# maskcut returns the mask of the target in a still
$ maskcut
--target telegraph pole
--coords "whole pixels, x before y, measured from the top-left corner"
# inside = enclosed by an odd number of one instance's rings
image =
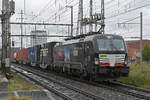
[[[80,34],[83,34],[83,0],[80,0]]]
[[[23,37],[22,39],[23,31],[23,24],[22,26],[23,21],[24,17],[23,19],[23,13],[24,15],[23,11],[22,9],[20,15],[21,13],[21,22],[20,26],[21,32],[21,50],[23,47]]]
[[[8,0],[3,0],[2,3],[2,15],[1,19],[2,23],[2,56],[1,63],[3,70],[3,72],[6,76],[6,65],[5,67],[6,62],[5,61],[7,57],[7,40],[8,30],[7,30],[8,28],[7,23],[8,19],[8,15],[6,16],[7,11],[8,13]]]
[[[138,18],[139,18],[139,17],[133,19],[122,23],[118,23],[118,25],[121,24],[136,24],[140,25],[140,38],[139,36],[140,40],[140,65],[142,65],[143,57],[142,53],[143,49],[143,13],[141,12],[140,14],[140,23],[126,23],[132,21]],[[139,38],[137,37],[132,37],[135,38]]]
[[[21,48],[20,49],[24,48],[23,47],[23,37],[22,39],[23,31],[23,23],[24,25],[23,21],[25,18],[23,16],[24,12],[23,14],[23,10],[21,10],[19,14],[20,14],[20,18],[16,18],[19,19],[20,19],[21,22],[19,23],[20,25],[20,29],[21,37],[20,35],[21,41]],[[35,23],[35,25],[36,25],[36,24]]]
[[[26,12],[26,0],[24,0],[24,15]]]
[[[73,6],[67,6],[69,5],[65,6],[71,9],[71,36],[70,34],[71,38],[73,35]],[[68,32],[69,32],[69,31],[68,30]]]
[[[101,0],[101,24],[102,22],[101,29],[101,33],[104,34],[104,30],[105,32],[104,28],[105,30],[105,11],[104,6],[105,8],[104,4],[105,6],[104,1],[105,0]]]
[[[92,21],[93,19],[93,0],[90,0],[90,20]],[[93,27],[92,22],[89,24],[89,30],[91,34],[93,30]]]
[[[93,0],[90,0],[90,18],[84,18],[82,21],[82,25],[86,25],[84,26],[89,25],[89,32],[92,33],[93,29],[93,24],[95,24],[95,30],[97,33],[97,25],[99,24],[101,27],[98,32],[98,33],[103,34],[104,34],[105,24],[105,20],[104,5],[104,0],[101,0],[101,13],[97,13],[93,14]],[[99,21],[101,22],[98,22]]]
[[[143,13],[141,11],[140,16],[140,65],[142,65],[142,60],[143,58],[142,54],[143,46],[143,41],[142,43],[143,39]]]
[[[79,9],[78,16],[77,29],[77,33],[75,34],[79,34],[79,30],[80,30],[80,34],[83,34],[83,0],[79,0]]]
[[[73,35],[73,6],[71,6],[71,38]]]
[[[97,32],[97,21],[95,24],[95,32]]]
[[[10,25],[10,18],[14,13],[15,8],[15,4],[13,0],[11,0],[9,3],[9,0],[2,0],[2,13],[1,17],[2,25],[2,56],[1,63],[3,70],[4,75],[5,73],[6,78],[8,78],[9,80],[10,76],[10,60],[11,44],[11,40]]]

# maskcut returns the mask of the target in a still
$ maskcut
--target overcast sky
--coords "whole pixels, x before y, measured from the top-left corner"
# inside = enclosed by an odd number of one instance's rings
[[[150,32],[150,0],[105,0],[105,6],[106,26],[106,33],[111,34],[117,34],[121,35],[125,37],[131,37],[131,36],[135,37],[140,36],[140,25],[138,24],[125,24],[119,25],[116,23],[122,23],[140,16],[140,12],[143,12],[143,30],[144,38],[146,39],[150,39],[149,30]],[[26,22],[39,22],[60,23],[70,23],[70,9],[64,8],[66,5],[70,5],[74,6],[74,28],[76,29],[77,22],[78,8],[78,0],[31,0],[25,0],[26,2],[26,6],[25,13],[24,17]],[[43,26],[37,26],[37,29],[46,30],[50,33],[52,34],[67,35],[67,32],[68,28],[66,27]],[[21,9],[24,10],[24,0],[15,0],[16,5],[16,9],[15,14],[11,19],[11,21],[19,22],[21,21],[17,18],[20,18],[20,14]],[[102,0],[93,0],[93,13],[100,13],[101,1]],[[89,15],[89,0],[83,0],[84,2],[84,17],[88,17]],[[14,34],[20,34],[20,26],[18,25],[14,25],[11,30],[13,35]],[[24,33],[26,28],[26,34],[30,34],[30,30],[34,30],[35,26],[29,26],[29,25],[24,27]],[[140,19],[138,18],[134,20],[127,23],[139,23]],[[19,42],[20,38],[15,38],[15,40]],[[29,39],[25,39],[24,41],[29,42]],[[74,30],[74,35],[76,34],[76,30]],[[132,10],[137,8],[141,8],[140,9],[134,10]],[[0,5],[1,7],[1,3],[0,2]],[[118,16],[115,15],[120,15]],[[129,38],[124,38],[127,39]]]

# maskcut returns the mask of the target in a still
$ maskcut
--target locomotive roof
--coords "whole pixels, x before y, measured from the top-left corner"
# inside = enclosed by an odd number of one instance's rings
[[[95,39],[100,38],[104,39],[109,37],[114,38],[123,39],[122,36],[110,34],[96,34],[88,36],[81,38],[75,39],[65,40],[67,41],[63,42],[63,45],[67,44],[71,44],[80,42],[93,41]]]

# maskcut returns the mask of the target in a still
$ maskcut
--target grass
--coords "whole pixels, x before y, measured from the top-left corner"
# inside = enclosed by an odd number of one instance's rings
[[[128,77],[125,77],[121,78],[121,80],[120,81],[126,84],[127,84],[143,88],[149,89],[150,91],[150,66],[141,66],[134,64],[136,65],[131,65],[130,68],[130,72]]]
[[[3,77],[1,70],[0,71],[0,83]]]
[[[9,81],[8,90],[11,91],[27,90],[38,90],[38,88],[31,84],[25,81],[24,82],[24,78],[23,80],[20,76],[16,75],[14,75],[12,79],[10,80]],[[10,94],[8,94],[8,100],[30,100],[30,98],[28,97],[18,97],[20,98],[15,97]]]
[[[28,97],[20,97],[18,98],[16,97],[12,97],[7,100],[30,100],[30,98]]]
[[[31,84],[25,81],[20,77],[18,75],[14,75],[12,79],[10,81],[9,79],[8,91],[12,91],[25,90],[37,90],[38,88]],[[10,94],[8,94],[8,100],[30,100],[30,98],[28,97],[18,97],[20,98],[16,97],[15,97]],[[0,83],[3,76],[0,70],[0,81]],[[1,69],[1,63],[0,65],[0,69]]]
[[[16,75],[14,75],[14,76],[10,81],[8,86],[8,90],[11,91],[25,90],[37,90],[38,88],[31,84],[25,81],[20,77]]]
[[[0,83],[2,79],[2,78],[1,74],[0,77]]]
[[[30,98],[28,97],[16,97],[11,95],[13,94],[8,94],[8,100],[30,100]]]

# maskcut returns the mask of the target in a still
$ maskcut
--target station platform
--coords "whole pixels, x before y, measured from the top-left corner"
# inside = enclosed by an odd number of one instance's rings
[[[8,99],[10,96],[13,97],[17,98],[22,97],[28,97],[29,99],[30,100],[58,100],[58,98],[61,99],[59,97],[55,96],[55,94],[48,92],[50,91],[44,90],[34,90],[30,91],[16,91],[10,92],[4,91],[0,91],[0,100],[8,100]]]
[[[62,99],[58,96],[53,93],[52,93],[49,91],[45,89],[41,88],[38,90],[30,90],[20,91],[22,90],[16,91],[8,91],[8,85],[9,81],[5,78],[2,78],[0,81],[0,100],[10,100],[7,98],[11,98],[13,97],[17,98],[22,97],[26,97],[30,99],[28,100],[64,100]]]

